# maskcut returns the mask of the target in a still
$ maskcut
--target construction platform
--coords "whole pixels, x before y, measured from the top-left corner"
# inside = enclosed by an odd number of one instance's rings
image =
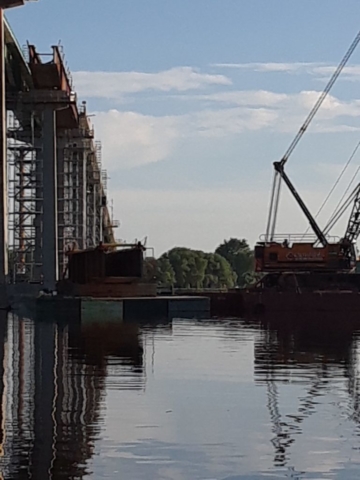
[[[36,318],[43,319],[70,319],[76,321],[78,320],[92,322],[105,321],[151,321],[178,318],[195,318],[199,319],[210,318],[210,301],[207,297],[183,296],[156,297],[102,298],[81,297],[41,296],[35,300],[33,307]]]

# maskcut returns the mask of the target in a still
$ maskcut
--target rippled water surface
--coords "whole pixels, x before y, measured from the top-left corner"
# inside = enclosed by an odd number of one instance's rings
[[[164,325],[111,324],[104,322],[76,325],[35,322],[11,316],[0,319],[0,463],[3,479],[40,479],[213,480],[299,479],[360,479],[360,430],[359,333],[354,325],[333,322],[320,325],[258,324],[239,320],[197,321],[176,320]]]

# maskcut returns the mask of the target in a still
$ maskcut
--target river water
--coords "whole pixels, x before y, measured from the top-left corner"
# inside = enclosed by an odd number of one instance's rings
[[[102,323],[73,324],[31,321],[11,315],[0,319],[0,469],[4,479],[36,479],[213,480],[307,479],[360,479],[360,438],[359,333],[355,327],[341,323],[337,325],[262,325],[234,319],[215,321],[175,320],[166,324],[150,325]]]

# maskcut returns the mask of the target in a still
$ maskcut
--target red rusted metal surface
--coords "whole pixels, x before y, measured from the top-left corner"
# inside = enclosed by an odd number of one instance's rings
[[[35,88],[47,90],[48,89],[53,89],[60,90],[69,94],[72,92],[71,84],[65,69],[59,49],[56,45],[52,47],[53,52],[51,56],[51,60],[49,62],[43,63],[41,57],[42,55],[38,54],[35,46],[31,45],[29,47],[29,65],[33,75]]]
[[[85,283],[105,281],[106,276],[114,278],[119,277],[141,278],[143,274],[143,248],[137,247],[121,250],[112,251],[105,247],[99,246],[98,248],[80,251],[76,251],[69,254],[68,271],[69,280],[74,283],[85,284]]]
[[[105,246],[101,245],[94,249],[70,252],[68,266],[68,278],[61,281],[58,285],[58,292],[64,294],[76,296],[86,296],[100,298],[107,298],[151,296],[156,296],[156,284],[142,283],[143,269],[143,248],[140,244],[136,246],[122,250],[113,250],[112,246]]]
[[[15,7],[22,6],[25,4],[25,0],[0,0],[0,8],[2,9],[6,9]]]
[[[86,250],[72,253],[69,255],[68,272],[69,280],[74,283],[81,284],[85,284],[91,282],[93,278],[103,279],[105,276],[105,253],[103,250],[96,248],[97,249]]]
[[[74,94],[61,54],[57,46],[52,46],[52,54],[48,55],[51,59],[47,62],[42,62],[42,54],[37,53],[35,46],[29,45],[29,64],[33,79],[34,85],[36,90],[53,91],[63,92],[68,97],[69,103],[67,107],[57,111],[57,128],[75,128],[78,126],[79,116]],[[51,99],[48,100],[51,104]]]
[[[105,258],[105,273],[107,277],[114,277],[118,276],[129,277],[136,277],[141,278],[143,274],[143,253],[142,249],[136,248],[121,250],[113,252],[108,253]]]

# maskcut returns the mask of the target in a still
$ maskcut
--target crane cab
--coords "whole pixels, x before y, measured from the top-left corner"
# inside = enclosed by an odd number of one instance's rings
[[[256,271],[265,273],[272,272],[293,272],[348,271],[352,269],[353,255],[349,255],[349,249],[344,247],[343,242],[329,243],[324,246],[319,246],[315,243],[311,242],[292,242],[286,238],[283,242],[274,241],[266,242],[259,242],[255,248],[255,267]]]

